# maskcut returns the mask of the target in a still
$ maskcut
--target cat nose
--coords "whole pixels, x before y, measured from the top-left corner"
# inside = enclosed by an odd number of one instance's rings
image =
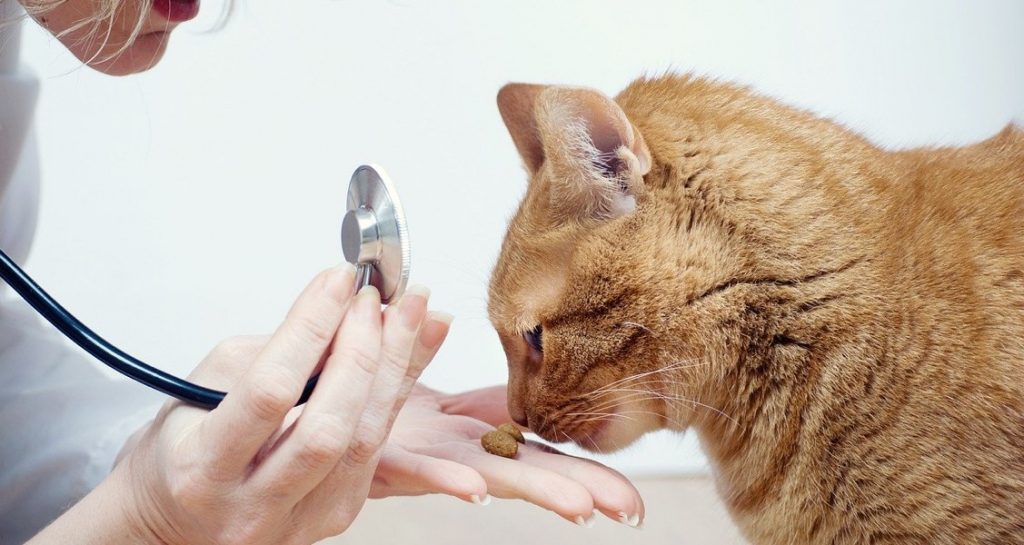
[[[525,384],[519,373],[515,371],[515,367],[510,364],[510,374],[507,395],[507,409],[510,416],[514,422],[522,426],[528,427],[528,420],[526,408],[526,397]]]
[[[517,402],[517,400],[510,396],[508,404],[508,409],[510,416],[515,423],[528,428],[528,417],[525,409],[522,403]]]

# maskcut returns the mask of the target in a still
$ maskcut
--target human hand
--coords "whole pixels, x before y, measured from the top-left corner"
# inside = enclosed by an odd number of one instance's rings
[[[542,444],[533,442],[521,445],[516,459],[506,459],[488,453],[480,446],[480,437],[498,425],[511,420],[506,407],[506,386],[497,386],[449,396],[417,384],[400,413],[385,447],[370,492],[370,497],[443,493],[476,503],[487,503],[489,494],[497,497],[522,499],[548,509],[577,524],[591,525],[595,509],[616,521],[637,527],[645,515],[643,501],[635,487],[621,474],[596,462],[563,454]]]
[[[413,290],[381,314],[378,292],[369,287],[353,298],[354,273],[350,266],[323,272],[301,294],[282,325],[269,340],[239,339],[223,343],[204,360],[190,378],[200,383],[230,391],[219,407],[209,412],[174,401],[169,402],[109,478],[139,539],[167,544],[240,543],[310,543],[346,530],[364,504],[382,447],[397,413],[423,368],[430,362],[448,332],[450,317],[427,312],[427,294]],[[308,377],[320,366],[320,380],[307,405],[294,408]]]

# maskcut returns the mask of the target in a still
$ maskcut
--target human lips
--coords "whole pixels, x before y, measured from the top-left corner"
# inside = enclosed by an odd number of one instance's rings
[[[153,6],[154,10],[161,14],[164,18],[171,22],[181,22],[189,20],[198,15],[200,0],[153,0]]]

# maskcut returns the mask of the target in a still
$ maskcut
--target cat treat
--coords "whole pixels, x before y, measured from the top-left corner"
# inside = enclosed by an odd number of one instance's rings
[[[525,439],[522,433],[518,427],[511,423],[506,423],[498,426],[497,430],[505,433],[511,436],[519,443],[525,444]]]
[[[518,445],[517,441],[512,435],[500,430],[493,430],[484,434],[481,439],[481,444],[486,451],[492,454],[508,458],[514,458],[518,450]]]

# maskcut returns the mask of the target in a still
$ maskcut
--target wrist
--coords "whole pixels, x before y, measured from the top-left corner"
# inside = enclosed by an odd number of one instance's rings
[[[42,545],[72,543],[91,545],[168,545],[147,525],[136,500],[138,492],[131,489],[124,471],[115,470],[93,490],[31,540],[28,545]]]
[[[147,505],[145,501],[148,491],[136,481],[133,481],[130,468],[131,460],[123,460],[115,469],[104,483],[109,485],[111,508],[117,511],[116,522],[121,525],[135,543],[147,545],[168,545],[171,543],[160,536],[151,523],[153,516],[147,516]]]

